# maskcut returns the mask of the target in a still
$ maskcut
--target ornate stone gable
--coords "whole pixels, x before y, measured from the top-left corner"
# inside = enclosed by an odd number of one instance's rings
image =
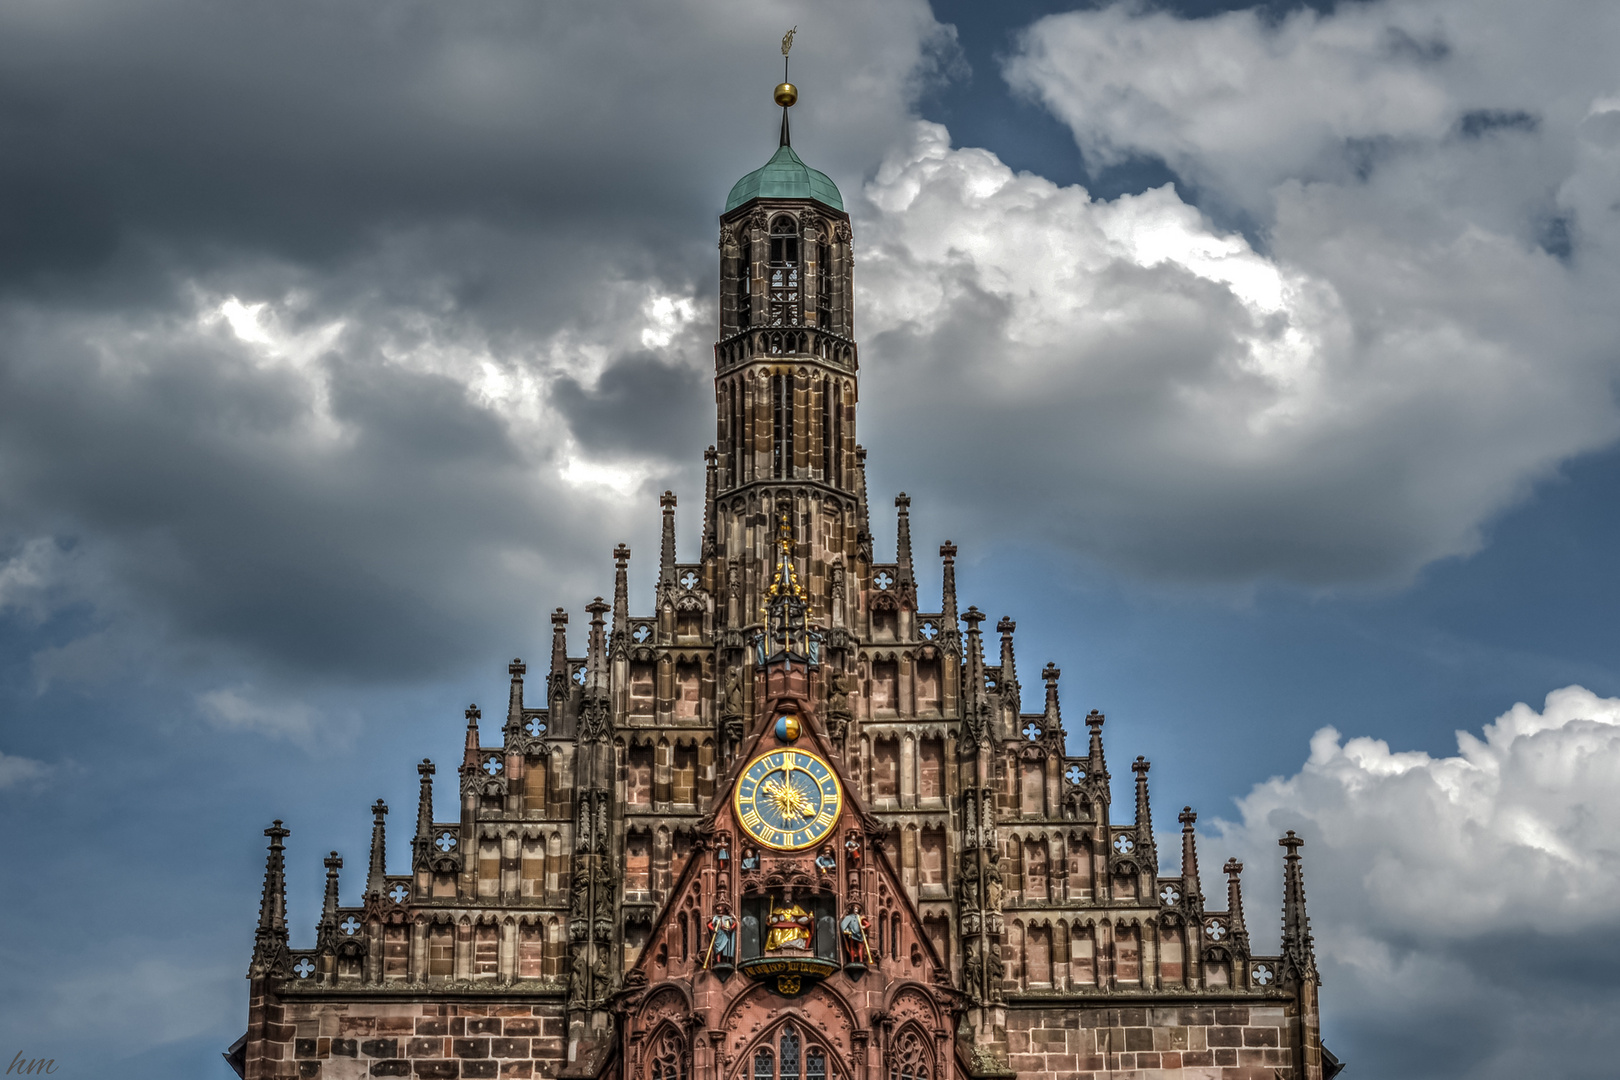
[[[358,902],[342,903],[339,853],[326,857],[325,898],[311,942],[293,942],[285,916],[286,827],[273,825],[249,973],[250,1025],[232,1059],[249,1078],[489,1077],[639,1080],[949,1080],[977,1077],[1329,1080],[1337,1066],[1319,1043],[1318,981],[1298,836],[1283,837],[1282,942],[1277,956],[1253,952],[1238,862],[1224,864],[1226,898],[1206,897],[1191,808],[1181,811],[1180,857],[1154,833],[1147,760],[1132,762],[1116,807],[1100,711],[1090,710],[1072,753],[1054,664],[1039,669],[1044,698],[1026,712],[1010,617],[987,646],[978,607],[958,608],[954,543],[942,543],[939,606],[930,612],[918,590],[907,495],[897,494],[893,562],[874,557],[864,450],[855,438],[860,358],[853,336],[853,232],[833,182],[809,169],[806,190],[762,182],[721,217],[719,335],[715,348],[716,442],[706,451],[699,561],[679,561],[673,492],[662,494],[657,586],[643,615],[631,609],[627,545],[612,548],[613,595],[587,604],[582,653],[570,651],[568,612],[553,611],[543,704],[526,699],[527,664],[511,661],[504,718],[466,708],[447,821],[437,819],[432,761],[418,765],[420,795],[404,873],[387,872],[385,806],[368,791],[353,795],[372,815],[371,853]]]

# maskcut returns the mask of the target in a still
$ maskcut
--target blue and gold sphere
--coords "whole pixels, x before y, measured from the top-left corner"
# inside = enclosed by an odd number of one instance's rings
[[[785,742],[792,742],[797,740],[801,733],[801,722],[795,714],[787,713],[778,717],[775,726],[775,734],[778,740]]]

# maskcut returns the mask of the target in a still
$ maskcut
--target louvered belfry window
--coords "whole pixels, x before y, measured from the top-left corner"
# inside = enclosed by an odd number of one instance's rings
[[[796,326],[802,324],[802,306],[800,240],[796,222],[790,216],[782,215],[772,221],[769,239],[768,288],[769,302],[769,326]]]

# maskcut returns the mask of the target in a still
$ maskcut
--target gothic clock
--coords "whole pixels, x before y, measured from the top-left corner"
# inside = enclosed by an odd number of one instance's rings
[[[735,810],[742,830],[755,841],[767,847],[785,851],[805,850],[825,840],[835,824],[844,801],[840,782],[830,766],[816,754],[800,750],[786,749],[769,752],[752,761],[739,779],[734,799]]]

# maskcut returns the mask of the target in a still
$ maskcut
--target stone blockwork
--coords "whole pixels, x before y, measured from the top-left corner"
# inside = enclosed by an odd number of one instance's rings
[[[853,227],[827,182],[793,196],[798,157],[779,151],[753,196],[721,215],[715,442],[705,455],[701,541],[694,561],[678,561],[675,495],[663,493],[656,586],[641,614],[632,613],[628,546],[612,549],[613,596],[586,605],[584,627],[557,608],[544,666],[509,663],[505,708],[467,707],[454,766],[422,761],[403,872],[388,872],[386,804],[374,802],[369,858],[353,904],[341,900],[339,853],[326,857],[325,899],[312,943],[293,948],[286,917],[283,825],[273,825],[250,973],[249,1027],[237,1057],[248,1080],[305,1077],[616,1077],[622,1080],[953,1080],[968,1076],[1154,1076],[1330,1080],[1334,1063],[1320,1048],[1316,972],[1297,836],[1284,837],[1282,950],[1268,957],[1251,950],[1240,863],[1201,872],[1193,809],[1181,811],[1179,836],[1155,835],[1146,759],[1111,774],[1098,710],[1066,729],[1055,664],[1019,671],[1013,620],[958,606],[955,544],[939,545],[941,594],[921,599],[907,496],[896,496],[893,561],[878,561],[856,417],[861,359],[854,338]],[[804,815],[784,801],[774,834],[759,815],[798,782]],[[777,771],[742,779],[769,757]]]
[[[1294,1075],[1300,1049],[1298,1010],[1287,1003],[1261,1005],[1232,1003],[1101,1008],[1095,1006],[1016,1011],[1008,1017],[1009,1066],[1021,1076],[1090,1080],[1271,1080]]]
[[[297,1067],[294,1076],[327,1080],[358,1080],[365,1077],[410,1076],[426,1078],[537,1078],[558,1076],[564,1064],[564,1021],[558,1010],[523,1005],[405,1004],[298,1002],[282,1006],[282,1033],[292,1033],[291,1045],[281,1044],[285,1059]]]

